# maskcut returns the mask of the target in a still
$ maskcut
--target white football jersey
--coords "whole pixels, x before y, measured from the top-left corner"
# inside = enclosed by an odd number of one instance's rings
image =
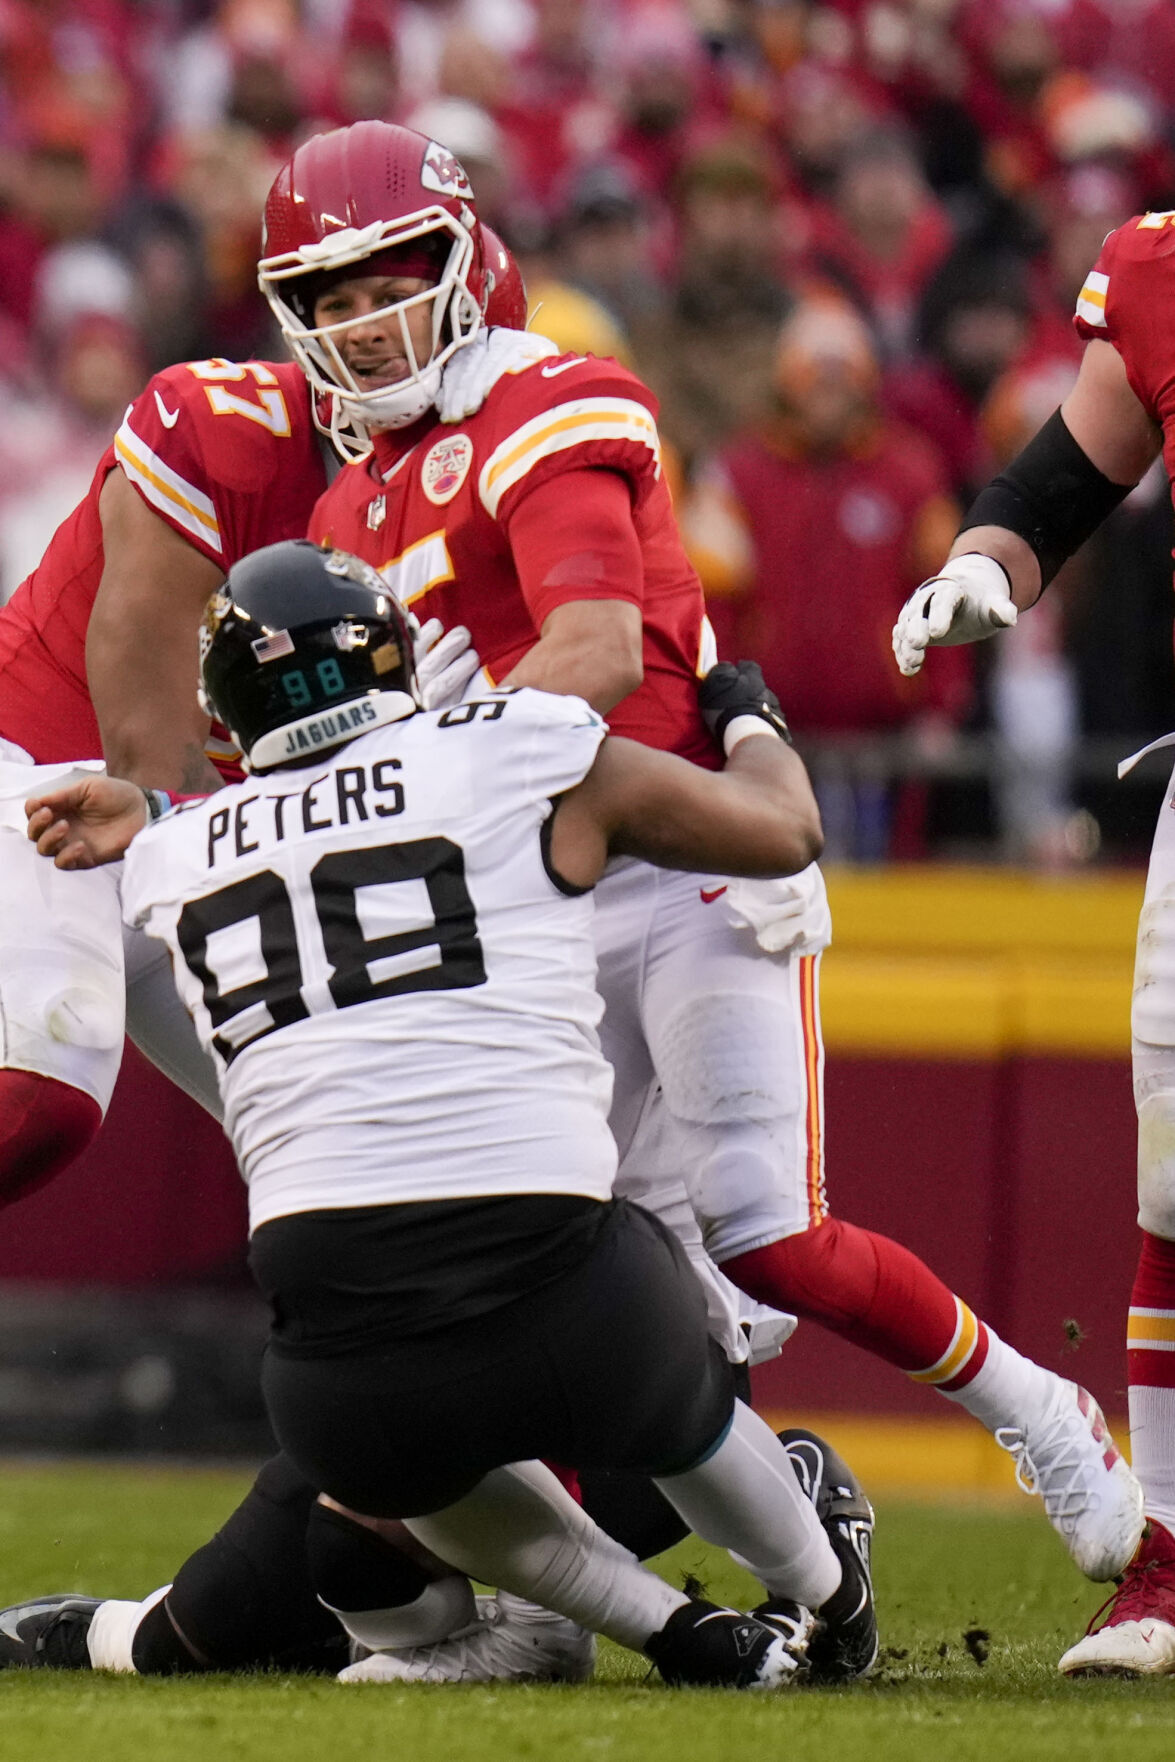
[[[250,1227],[302,1210],[541,1192],[608,1198],[617,1160],[607,1121],[612,1078],[599,1049],[591,896],[563,890],[547,873],[544,832],[553,799],[587,775],[607,727],[580,699],[522,690],[416,715],[355,739],[305,767],[256,776],[167,816],[137,836],[125,860],[124,915],[170,945],[179,990],[218,1069],[228,1131],[250,1192]]]

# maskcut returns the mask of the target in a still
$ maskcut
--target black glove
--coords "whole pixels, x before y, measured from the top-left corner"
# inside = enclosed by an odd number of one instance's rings
[[[736,717],[752,715],[762,719],[788,744],[793,743],[777,696],[766,686],[760,666],[754,661],[742,660],[736,663],[718,662],[701,680],[698,692],[699,708],[707,727],[721,746],[726,728]]]

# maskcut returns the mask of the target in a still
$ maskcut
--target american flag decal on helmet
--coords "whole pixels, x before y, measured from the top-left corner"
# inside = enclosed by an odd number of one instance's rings
[[[258,662],[264,663],[293,653],[295,646],[288,630],[282,630],[253,640],[250,646]]]

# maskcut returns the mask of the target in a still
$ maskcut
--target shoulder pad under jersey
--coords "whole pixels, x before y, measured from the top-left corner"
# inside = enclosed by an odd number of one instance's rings
[[[308,387],[295,364],[214,360],[177,364],[156,374],[128,410],[114,440],[116,461],[148,504],[199,549],[226,568],[235,558],[233,535],[239,528],[263,543],[264,509],[250,508],[248,518],[242,518],[242,503],[276,493],[288,519],[275,506],[279,524],[299,523],[299,501],[308,497],[305,516],[323,482],[323,467],[310,412]]]
[[[566,355],[537,363],[496,383],[478,417],[481,436],[478,488],[480,500],[491,517],[496,519],[510,493],[538,470],[544,477],[554,470],[598,466],[618,470],[638,486],[661,475],[656,396],[633,374],[614,359]]]

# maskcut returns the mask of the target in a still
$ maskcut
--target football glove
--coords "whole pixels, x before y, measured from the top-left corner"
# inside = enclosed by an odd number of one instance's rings
[[[494,327],[476,337],[469,345],[457,351],[444,369],[437,404],[440,421],[447,423],[460,422],[478,412],[496,381],[505,374],[518,372],[540,360],[559,355],[560,351],[555,343],[541,335]]]
[[[440,620],[433,618],[417,628],[414,638],[414,662],[417,682],[426,710],[436,710],[461,701],[470,682],[481,668],[480,657],[471,644],[470,632],[465,626],[456,626],[446,634]]]
[[[907,677],[915,676],[922,666],[926,648],[931,645],[949,646],[982,639],[1017,623],[1018,610],[1011,596],[1009,575],[997,561],[979,553],[969,553],[947,561],[941,573],[923,582],[904,604],[893,630],[893,649],[900,672]]]
[[[815,953],[827,946],[831,939],[831,918],[823,876],[817,864],[813,863],[795,875],[773,879],[732,878],[727,884],[724,902],[733,923],[752,929],[760,947],[771,954],[792,950],[807,954]]]
[[[719,662],[703,677],[698,690],[698,703],[705,724],[725,751],[725,733],[735,718],[751,716],[766,722],[782,739],[791,744],[791,737],[778,698],[766,685],[759,664],[753,661],[743,660],[736,663]]]

